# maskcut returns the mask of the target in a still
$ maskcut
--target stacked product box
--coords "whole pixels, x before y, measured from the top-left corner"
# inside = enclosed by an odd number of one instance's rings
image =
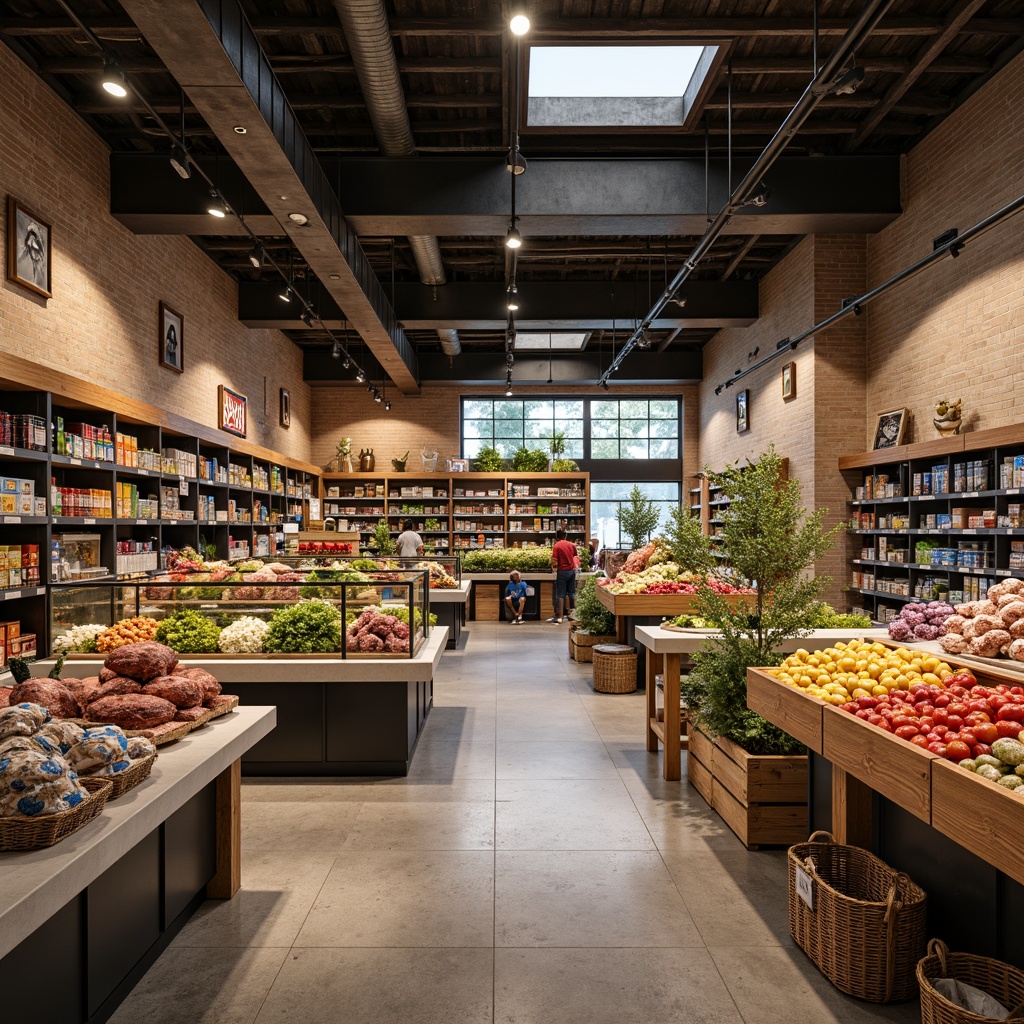
[[[20,545],[0,545],[0,589],[15,589],[27,586],[37,586],[40,582],[39,544],[22,544]]]
[[[125,540],[117,542],[116,564],[118,574],[130,574],[154,571],[159,567],[158,562],[157,544],[155,540],[142,541]]]
[[[109,427],[105,424],[98,426],[92,424],[77,422],[69,422],[65,424],[63,417],[57,416],[55,423],[54,450],[58,455],[103,462],[114,462],[116,449],[115,442]]]
[[[34,480],[11,477],[0,477],[0,513],[7,515],[29,516],[46,514],[44,500],[41,510],[37,506]]]
[[[57,487],[55,477],[51,483],[52,515],[57,516],[64,516],[98,518],[112,518],[113,513],[111,492],[96,488]]]
[[[45,452],[47,448],[46,423],[44,418],[31,414],[22,414],[0,411],[0,445]]]
[[[999,486],[1004,489],[1024,487],[1024,455],[1017,456],[1005,456],[1000,466],[1000,475]]]
[[[953,492],[965,492],[986,490],[992,486],[992,460],[983,459],[960,463],[955,463],[953,467],[952,488]]]
[[[162,448],[162,472],[167,474],[185,477],[196,478],[198,470],[197,457],[194,453],[181,451],[173,448]]]

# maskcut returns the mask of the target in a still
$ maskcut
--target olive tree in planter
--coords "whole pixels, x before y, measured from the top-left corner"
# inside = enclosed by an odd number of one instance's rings
[[[619,507],[617,514],[621,532],[628,536],[634,550],[641,548],[648,542],[652,531],[656,528],[660,520],[660,512],[656,504],[645,496],[639,487],[635,483],[631,490],[628,504],[624,504]]]
[[[687,777],[747,845],[800,842],[807,833],[806,787],[807,781],[806,756],[800,743],[747,707],[746,676],[747,668],[780,664],[779,646],[785,639],[805,635],[813,628],[818,608],[816,602],[830,578],[813,575],[812,566],[831,546],[840,527],[824,530],[825,508],[807,513],[802,505],[798,481],[781,479],[782,461],[773,446],[757,460],[709,476],[731,502],[722,515],[722,540],[734,575],[758,587],[748,603],[737,605],[704,585],[697,595],[698,614],[711,621],[717,632],[694,657],[694,668],[682,686],[682,695],[697,726],[691,726]],[[757,787],[762,784],[770,790],[771,799],[762,799]]]

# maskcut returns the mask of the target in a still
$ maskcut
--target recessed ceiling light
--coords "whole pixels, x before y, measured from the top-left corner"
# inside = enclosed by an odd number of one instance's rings
[[[294,212],[288,214],[289,220],[301,226],[308,224],[308,217],[302,213]]]
[[[244,135],[247,134],[247,130],[244,126],[236,125],[233,129],[234,132],[240,135]]]
[[[531,26],[530,20],[523,10],[519,10],[511,17],[509,26],[514,35],[519,36],[525,35],[529,30]]]

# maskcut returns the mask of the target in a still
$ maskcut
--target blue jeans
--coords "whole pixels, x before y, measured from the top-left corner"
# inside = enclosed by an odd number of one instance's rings
[[[576,572],[573,568],[569,570],[558,570],[556,574],[555,589],[554,595],[556,600],[569,598],[568,599],[574,600],[576,595]]]

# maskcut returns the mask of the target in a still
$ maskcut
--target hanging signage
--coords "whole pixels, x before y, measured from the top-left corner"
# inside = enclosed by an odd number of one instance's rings
[[[219,425],[220,429],[244,438],[247,431],[247,398],[223,385],[218,387],[219,403]]]

